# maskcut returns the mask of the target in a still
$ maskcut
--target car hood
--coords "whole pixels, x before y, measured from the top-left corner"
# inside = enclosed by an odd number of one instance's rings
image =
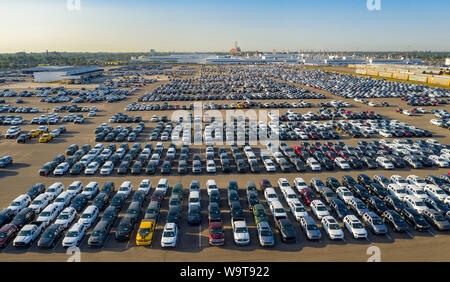
[[[249,238],[249,234],[247,233],[234,233],[234,235],[235,239],[239,240],[240,239],[248,240]]]

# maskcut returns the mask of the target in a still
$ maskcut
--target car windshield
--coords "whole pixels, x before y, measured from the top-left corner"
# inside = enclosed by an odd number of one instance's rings
[[[63,198],[58,198],[54,201],[57,202],[63,202],[66,200]]]
[[[261,236],[272,236],[272,235],[271,231],[267,230],[262,230],[261,232]]]
[[[355,223],[351,226],[353,226],[353,228],[358,229],[362,229],[363,227],[364,226],[360,223]]]
[[[56,235],[52,232],[46,232],[41,236],[44,238],[54,238],[55,236]]]
[[[104,232],[103,234],[103,231],[94,231],[92,234],[92,236],[97,237],[103,236]]]
[[[440,214],[435,214],[434,216],[437,222],[438,221],[448,221],[444,218],[445,217]]]
[[[57,218],[60,219],[64,219],[62,220],[67,219],[69,218],[69,214],[62,214]]]
[[[307,228],[307,230],[318,230],[318,227],[315,225],[308,225]]]
[[[32,205],[41,205],[42,203],[42,201],[38,200],[36,200],[32,202]]]
[[[245,227],[240,227],[236,228],[236,233],[247,233],[247,228]]]
[[[305,209],[302,207],[298,207],[294,210],[297,212],[305,212]]]
[[[141,237],[144,237],[151,233],[151,230],[153,229],[149,228],[143,228],[139,230],[139,233]]]
[[[286,225],[282,226],[282,230],[285,231],[293,231],[293,226],[289,224],[290,225]]]
[[[125,231],[126,232],[130,230],[129,226],[127,225],[123,225],[119,226],[119,231]]]
[[[337,230],[340,229],[339,225],[337,224],[330,224],[329,227],[329,229],[333,230]]]
[[[374,225],[381,225],[384,223],[379,219],[374,219],[373,222]]]
[[[10,205],[13,206],[20,206],[21,203],[19,202],[14,202]]]
[[[327,211],[327,208],[323,206],[320,206],[316,209],[319,211]]]
[[[221,234],[223,232],[221,228],[212,228],[211,230],[211,234]]]
[[[33,233],[29,230],[23,230],[25,231],[21,231],[19,235],[20,236],[29,236]]]
[[[7,236],[7,232],[4,232],[0,233],[0,238],[6,238]]]
[[[49,212],[42,212],[40,215],[40,216],[47,217],[51,215],[51,213]]]
[[[164,231],[163,237],[174,237],[175,235],[176,234],[172,231],[166,231],[165,233]]]

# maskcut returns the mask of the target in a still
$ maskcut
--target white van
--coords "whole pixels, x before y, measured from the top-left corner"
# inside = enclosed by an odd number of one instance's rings
[[[208,195],[208,196],[210,195],[212,190],[217,190],[218,192],[218,188],[215,180],[213,179],[209,179],[209,181],[208,179],[206,183],[206,187]]]
[[[26,207],[30,204],[31,200],[30,196],[26,194],[22,194],[12,201],[8,208],[9,209],[15,214],[16,214]]]
[[[406,206],[413,209],[419,213],[420,214],[424,213],[422,212],[429,209],[428,208],[423,200],[413,195],[408,195],[404,197],[403,200]]]
[[[39,213],[49,204],[50,200],[50,196],[47,194],[43,193],[39,195],[30,203],[29,208],[33,209],[36,213]]]
[[[64,209],[70,202],[74,194],[71,193],[67,191],[64,191],[55,199],[53,203],[58,206],[59,210],[60,211]]]
[[[97,218],[99,213],[99,211],[98,207],[94,205],[90,205],[84,210],[78,221],[79,224],[87,225],[86,226],[88,229]]]
[[[200,208],[201,203],[200,196],[200,192],[198,191],[193,191],[189,193],[189,199],[188,206],[189,210],[193,205],[198,205]]]
[[[56,204],[50,204],[41,212],[36,220],[37,222],[41,222],[45,224],[44,225],[45,227],[49,225],[57,216],[58,215],[60,210]]]
[[[166,194],[169,184],[168,179],[164,178],[163,178],[161,179],[160,179],[155,189],[155,191],[159,190],[163,192],[164,196]]]

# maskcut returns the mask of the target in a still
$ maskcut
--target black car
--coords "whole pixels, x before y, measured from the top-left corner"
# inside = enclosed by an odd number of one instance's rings
[[[94,199],[92,204],[96,206],[101,212],[108,204],[109,200],[109,195],[104,192],[100,192]]]
[[[219,191],[215,190],[212,190],[209,196],[209,201],[210,203],[213,202],[217,203],[220,207],[221,199]]]
[[[234,201],[230,203],[232,204],[231,205],[230,209],[231,213],[231,216],[233,220],[244,220],[244,214],[243,210],[239,201]]]
[[[246,165],[244,160],[242,159],[238,159],[236,163],[237,171],[241,173],[243,173],[247,172],[247,165]]]
[[[141,208],[144,202],[146,196],[145,191],[141,190],[137,190],[133,195],[131,202],[135,202],[139,203],[139,205]]]
[[[181,216],[181,210],[179,206],[172,206],[169,210],[168,212],[167,219],[166,223],[174,223],[178,225],[179,225]]]
[[[164,161],[161,167],[161,174],[170,174],[171,170],[171,162],[169,161]]]
[[[250,164],[250,168],[253,173],[259,173],[260,171],[260,167],[257,160],[251,160],[249,164]]]
[[[130,218],[133,222],[133,223],[137,221],[139,217],[141,209],[141,203],[137,201],[133,201],[128,207],[125,217]]]
[[[111,198],[115,191],[115,187],[114,182],[108,181],[101,187],[100,193],[106,193]]]
[[[409,225],[413,226],[414,230],[421,231],[427,231],[430,227],[429,223],[425,220],[423,216],[413,209],[410,208],[406,208],[402,210],[401,214],[405,220]]]
[[[386,210],[382,215],[381,217],[384,222],[392,227],[395,231],[400,232],[404,232],[408,230],[409,228],[408,224],[405,221],[400,214],[393,210]]]
[[[11,222],[11,224],[14,224],[19,229],[23,227],[25,225],[30,223],[34,220],[35,216],[36,215],[34,210],[30,208],[25,208],[15,215]]]
[[[369,192],[373,195],[379,197],[377,198],[384,199],[387,195],[388,197],[388,193],[380,184],[376,183],[371,183],[368,187]]]
[[[331,210],[335,212],[339,219],[343,219],[343,218],[351,213],[347,208],[344,202],[339,199],[333,199],[330,203]]]
[[[78,194],[78,195],[74,197],[71,203],[70,207],[72,207],[78,212],[82,211],[87,203],[87,196],[83,194]]]
[[[371,183],[373,183],[372,179],[368,176],[365,174],[358,174],[357,179],[358,184],[359,184],[367,188],[368,188]]]
[[[213,221],[221,221],[221,214],[219,206],[217,202],[211,202],[209,203],[208,212],[208,219],[210,222]]]
[[[43,167],[39,170],[39,175],[42,176],[47,176],[55,169],[58,164],[57,162],[53,161],[45,163]]]
[[[325,157],[318,159],[318,160],[321,165],[322,166],[326,168],[326,170],[332,170],[334,169],[334,165],[332,161],[326,157]]]
[[[41,183],[36,183],[38,184],[35,184],[28,190],[27,195],[30,196],[31,200],[32,200],[37,197],[37,196],[45,191],[45,185]]]
[[[128,173],[130,166],[130,162],[126,161],[122,161],[120,165],[119,166],[118,170],[118,174],[124,174]]]
[[[144,216],[144,219],[155,219],[155,221],[157,221],[159,217],[160,209],[160,202],[158,201],[150,201],[150,202],[147,208],[146,212]]]
[[[131,173],[134,174],[140,174],[142,171],[142,163],[139,161],[134,161],[134,162],[131,169]]]
[[[111,206],[117,209],[117,211],[119,211],[121,210],[123,205],[124,205],[126,199],[126,195],[123,193],[119,193],[121,194],[117,194],[112,198],[110,206]]]
[[[293,226],[289,220],[287,219],[282,218],[275,221],[276,225],[277,230],[278,229],[282,241],[288,243],[295,243],[296,241],[296,234]]]
[[[115,239],[118,241],[124,241],[129,240],[132,233],[134,229],[135,221],[133,218],[125,216],[126,217],[123,217],[119,224],[115,233]]]
[[[103,213],[101,220],[102,221],[106,221],[113,225],[118,216],[119,212],[116,207],[112,206],[108,206]]]
[[[62,235],[63,233],[63,226],[58,224],[52,224],[43,232],[37,244],[38,248],[51,248],[55,246]]]
[[[31,135],[29,134],[22,134],[17,138],[16,142],[17,140],[17,143],[25,143],[30,140],[31,140]]]
[[[257,192],[254,192],[250,191],[252,192],[247,192],[247,202],[250,210],[253,210],[253,206],[260,203],[259,202],[259,201]]]
[[[342,184],[348,188],[351,189],[352,186],[357,185],[357,183],[353,177],[349,175],[343,175],[342,178]]]
[[[330,187],[333,191],[334,191],[338,190],[336,189],[342,186],[338,180],[336,178],[332,177],[328,177],[326,180],[326,186]]]
[[[361,185],[357,184],[356,184],[352,186],[351,186],[350,190],[358,197],[364,201],[366,201],[370,196],[369,192],[366,188]]]
[[[157,167],[156,162],[152,161],[149,161],[146,167],[146,171],[145,169],[146,174],[155,174]]]
[[[201,210],[199,205],[193,205],[189,208],[188,213],[188,224],[197,225],[201,223]]]
[[[225,160],[225,159],[221,161],[222,171],[225,172],[231,172],[231,167],[230,162],[229,160]]]
[[[85,167],[83,163],[79,162],[78,162],[74,164],[69,171],[70,174],[73,175],[78,175],[83,171]]]
[[[387,195],[383,200],[387,207],[394,210],[399,213],[405,208],[405,206],[401,200],[397,197],[391,195]]]
[[[350,166],[354,169],[361,169],[363,168],[363,164],[360,160],[353,156],[352,156],[347,160]]]
[[[383,201],[379,198],[375,196],[372,196],[368,198],[366,202],[368,208],[369,208],[375,211],[378,215],[382,215],[384,211],[388,210],[388,209]]]
[[[111,227],[111,226],[110,222],[101,220],[97,224],[88,240],[88,246],[91,247],[102,247],[104,244],[109,234]]]
[[[7,208],[0,211],[0,227],[6,224],[11,222],[11,221],[14,217],[14,213],[9,209]]]

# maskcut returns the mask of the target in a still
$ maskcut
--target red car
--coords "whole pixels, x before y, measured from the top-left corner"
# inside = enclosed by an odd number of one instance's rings
[[[294,151],[299,155],[302,151],[302,147],[300,146],[294,146]]]
[[[402,110],[404,109],[398,108],[397,107],[396,112],[400,113],[404,111]]]
[[[209,222],[209,244],[212,245],[223,245],[225,240],[224,238],[224,234],[221,221],[211,221],[213,222]]]
[[[305,202],[309,205],[310,205],[312,201],[317,199],[317,197],[314,193],[310,188],[305,188],[301,189],[300,193],[305,200]]]
[[[2,248],[6,247],[9,241],[15,237],[18,231],[18,229],[16,225],[12,224],[6,224],[0,228],[0,248]]]
[[[160,203],[161,203],[164,197],[164,195],[162,191],[154,191],[152,194],[150,201],[156,201]]]
[[[259,187],[260,185],[260,189],[264,191],[267,188],[271,188],[273,187],[268,179],[264,178],[260,181]]]

